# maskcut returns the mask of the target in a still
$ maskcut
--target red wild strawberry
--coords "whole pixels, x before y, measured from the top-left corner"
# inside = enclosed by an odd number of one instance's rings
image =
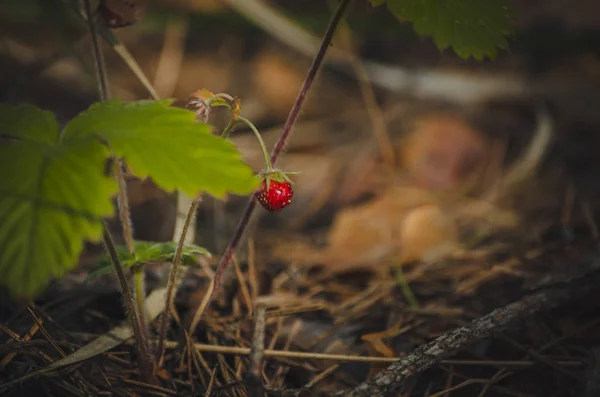
[[[291,184],[288,182],[282,182],[271,179],[267,189],[267,181],[263,179],[260,191],[256,191],[256,197],[257,199],[267,211],[274,212],[279,211],[291,203],[293,192]]]

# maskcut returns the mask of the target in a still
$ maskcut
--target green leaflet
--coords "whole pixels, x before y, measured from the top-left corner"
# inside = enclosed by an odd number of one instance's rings
[[[128,252],[126,247],[122,246],[117,247],[117,251],[123,266],[127,268],[137,264],[142,264],[161,262],[171,262],[177,247],[177,242],[156,242],[134,241],[135,254],[135,258]],[[210,257],[211,255],[205,248],[195,245],[189,244],[184,246],[181,255],[181,262],[185,265],[193,265],[197,263],[195,255],[202,255]],[[88,275],[87,279],[90,280],[112,273],[115,269],[109,257],[105,255],[99,262],[97,267]]]
[[[56,143],[59,137],[59,131],[57,122],[52,112],[42,110],[32,105],[25,104],[18,106],[12,106],[4,104],[0,104],[0,136],[8,137],[37,142]]]
[[[51,278],[60,276],[75,265],[83,246],[83,239],[98,241],[102,236],[102,218],[113,214],[113,206],[110,198],[117,190],[116,184],[112,178],[105,176],[104,172],[108,149],[95,140],[87,139],[58,144],[40,143],[28,141],[17,141],[0,147],[0,217],[2,224],[0,231],[0,281],[14,296],[29,299],[39,293]],[[21,136],[42,138],[41,129],[34,133],[25,133]]]
[[[451,47],[462,59],[467,59],[472,56],[479,61],[486,57],[493,59],[497,56],[498,49],[508,49],[508,41],[506,37],[514,33],[509,21],[512,13],[502,0],[387,0],[387,5],[390,11],[401,20],[408,20],[412,22],[414,29],[419,35],[432,37],[437,47],[441,50]],[[370,0],[373,5],[380,5],[382,0]]]
[[[107,142],[116,155],[124,158],[131,169],[137,176],[143,178],[149,176],[162,188],[168,191],[180,190],[190,196],[194,196],[203,190],[218,198],[223,198],[227,192],[239,194],[250,194],[256,187],[258,182],[249,166],[242,162],[240,154],[231,142],[212,135],[209,126],[195,121],[195,114],[191,111],[169,106],[172,100],[152,101],[139,101],[127,104],[116,100],[103,103],[97,103],[71,121],[66,127],[63,133],[63,139],[71,139],[92,134]]]

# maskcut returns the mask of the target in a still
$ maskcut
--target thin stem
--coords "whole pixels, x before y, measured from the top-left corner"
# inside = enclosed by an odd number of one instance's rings
[[[119,260],[113,239],[105,224],[104,237],[106,246],[118,276],[122,291],[127,307],[127,311],[130,317],[138,345],[140,375],[142,380],[149,383],[153,383],[152,372],[152,367],[148,334],[145,319],[144,288],[143,270],[137,269],[134,272],[136,292],[135,297],[131,294],[122,265]],[[98,92],[101,102],[109,98],[106,69],[102,52],[99,44],[95,22],[90,0],[84,0],[86,14],[92,40],[95,67],[98,86]],[[119,186],[118,206],[120,219],[123,229],[124,238],[129,252],[134,255],[133,237],[130,214],[126,192],[126,187],[121,160],[117,159],[114,166],[115,177]]]
[[[135,251],[133,233],[133,228],[127,194],[127,187],[124,172],[123,173],[124,162],[120,159],[116,159],[114,166],[114,173],[118,186],[118,194],[117,198],[119,218],[122,228],[123,235],[128,252],[135,258]],[[142,358],[142,353],[140,350],[140,367],[142,360],[150,360],[150,347],[148,333],[148,327],[145,303],[145,274],[143,265],[139,265],[132,268],[135,301],[137,306],[137,314],[139,318],[138,324],[141,337],[141,342],[145,345],[143,350],[148,352],[146,358]],[[151,382],[151,372],[146,373],[140,372],[145,381]]]
[[[135,335],[140,357],[139,363],[142,376],[145,374],[151,374],[152,368],[148,346],[148,338],[144,339],[144,335],[141,333],[140,318],[139,314],[137,310],[136,302],[128,283],[123,268],[116,249],[116,245],[110,232],[108,225],[104,221],[103,241],[112,263],[113,263],[125,305],[125,308],[132,323],[132,327]]]
[[[269,153],[266,147],[261,135],[254,125],[247,119],[239,115],[238,120],[247,124],[251,129],[255,135],[261,147],[264,157],[267,170],[268,171],[272,171],[273,169],[270,158],[269,157]]]
[[[117,201],[120,219],[122,226],[123,236],[127,250],[130,254],[135,255],[134,241],[133,236],[133,228],[130,213],[130,211],[127,194],[127,186],[124,173],[123,171],[124,163],[121,159],[117,159],[114,163],[113,172],[118,185],[118,192]]]
[[[419,303],[411,289],[409,284],[406,279],[402,267],[398,267],[394,272],[395,274],[396,280],[400,286],[403,294],[409,303],[410,307],[414,308],[419,307]]]
[[[160,368],[165,349],[164,344],[166,336],[170,310],[171,309],[174,296],[174,287],[176,284],[177,274],[181,256],[185,243],[185,238],[191,222],[195,215],[199,199],[196,199],[191,202],[185,221],[184,225],[172,263],[167,288],[165,305],[161,320],[159,332],[158,349],[156,359],[157,364]]]
[[[117,199],[119,216],[126,247],[130,254],[135,258],[135,251],[133,233],[133,228],[127,194],[127,186],[123,170],[124,164],[123,160],[119,159],[115,161],[114,172],[115,178],[118,184],[118,194]],[[137,307],[140,318],[140,323],[142,327],[142,333],[147,336],[147,330],[148,326],[146,318],[145,305],[145,275],[143,266],[134,266],[132,270],[134,281],[134,289]]]
[[[283,128],[282,133],[271,154],[271,163],[275,164],[282,150],[285,146],[290,137],[292,128],[298,116],[305,99],[306,95],[312,84],[323,61],[324,57],[333,37],[334,32],[351,0],[342,0],[339,5],[330,22],[326,32],[323,38],[318,52],[297,97],[294,105]],[[249,220],[256,206],[256,200],[253,194],[249,200],[232,238],[220,260],[213,279],[214,288],[212,290],[210,299],[219,288],[221,280],[230,261],[238,245],[245,230]],[[190,328],[190,335],[199,321],[192,322]]]
[[[233,128],[235,125],[237,121],[238,120],[232,119],[225,128],[221,136],[222,138],[227,139],[233,130]]]
[[[98,93],[101,101],[105,101],[109,96],[107,81],[106,75],[107,76],[104,59],[99,43],[94,19],[90,0],[84,0],[84,4],[89,28],[92,40],[93,52],[95,62],[94,63],[96,72],[98,88]]]
[[[307,94],[321,66],[327,50],[331,42],[336,29],[340,22],[347,7],[352,0],[342,0],[335,12],[331,20],[323,38],[319,49],[308,72],[307,76],[302,86],[294,104],[289,114],[278,141],[276,143],[271,155],[271,160],[272,164],[276,164],[278,157],[285,146],[291,135],[293,127],[297,119]]]

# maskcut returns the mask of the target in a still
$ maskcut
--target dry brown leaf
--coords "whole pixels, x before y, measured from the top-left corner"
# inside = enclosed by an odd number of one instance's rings
[[[439,206],[435,205],[424,205],[412,210],[403,220],[400,229],[401,262],[406,263],[415,261],[428,262],[434,262],[461,250],[457,228],[453,221],[445,214]]]
[[[360,269],[365,269],[384,274],[393,266],[399,263],[417,262],[432,263],[448,257],[453,257],[464,251],[455,219],[456,213],[448,213],[440,207],[435,196],[421,189],[396,187],[391,188],[380,196],[358,206],[341,210],[337,215],[329,232],[326,248],[319,250],[304,242],[284,242],[275,247],[274,257],[292,262],[300,266],[322,265],[327,273],[332,274]]]
[[[435,198],[425,191],[418,189],[396,187],[390,189],[378,197],[364,204],[343,210],[338,213],[331,228],[328,239],[328,246],[324,250],[318,251],[305,246],[291,249],[289,245],[278,249],[276,254],[282,259],[293,261],[299,265],[312,265],[316,263],[323,264],[328,272],[341,272],[358,268],[369,268],[378,272],[388,270],[376,264],[394,257],[399,247],[400,227],[405,216],[415,207],[435,202]]]
[[[462,187],[483,174],[487,159],[487,153],[490,149],[490,144],[484,134],[476,130],[465,120],[459,116],[448,114],[433,114],[417,120],[413,129],[399,147],[399,156],[402,166],[417,186],[424,188],[444,190],[451,190]]]
[[[410,209],[431,200],[426,192],[419,190],[396,188],[360,206],[343,210],[337,215],[331,229],[328,241],[329,245],[321,259],[331,267],[339,269],[360,266],[367,266],[380,261],[393,254],[395,250],[399,230],[402,220]]]

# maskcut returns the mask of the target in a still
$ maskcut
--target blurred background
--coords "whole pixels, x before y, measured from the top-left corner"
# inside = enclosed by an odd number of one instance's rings
[[[431,337],[507,303],[539,285],[583,270],[573,263],[597,255],[599,234],[596,222],[600,187],[600,5],[594,1],[538,0],[506,2],[513,8],[515,32],[508,51],[500,51],[495,61],[462,60],[449,49],[440,53],[431,39],[418,37],[408,22],[400,22],[384,7],[372,7],[367,0],[356,1],[339,29],[278,167],[296,172],[293,204],[274,215],[259,209],[237,253],[244,276],[259,269],[252,294],[274,294],[290,304],[316,305],[328,315],[302,316],[302,332],[290,321],[276,330],[298,349],[391,356],[411,349]],[[130,63],[133,58],[161,97],[174,98],[183,107],[192,93],[200,88],[241,97],[243,115],[258,127],[270,148],[277,139],[337,2],[321,0],[283,1],[249,0],[148,0],[144,18],[132,25],[112,31],[119,41],[103,44],[112,96],[132,100],[152,98]],[[0,0],[0,101],[13,103],[28,102],[53,111],[62,124],[98,100],[89,29],[68,0]],[[129,190],[137,239],[161,241],[171,240],[176,211],[174,198],[149,182],[131,178]],[[214,252],[213,266],[230,239],[247,198],[231,196],[224,203],[206,196],[199,211],[197,243]],[[548,330],[538,323],[522,342],[540,346],[591,315],[589,307],[564,324],[548,318]],[[263,168],[260,149],[252,134],[240,127],[231,138],[256,172]],[[198,305],[208,273],[194,270],[197,277],[179,304],[191,308]],[[553,391],[570,389],[574,380],[540,370],[537,380]],[[336,390],[367,376],[364,367],[347,369],[326,386]],[[230,281],[218,310],[230,310],[231,300],[241,300],[237,283]],[[510,356],[498,341],[469,354],[488,357]],[[228,121],[228,113],[215,110],[210,121],[217,133]],[[85,273],[100,251],[90,246],[90,258],[83,257],[80,271]],[[542,395],[517,380],[511,385],[526,395]],[[447,373],[437,371],[430,379],[443,390]],[[292,371],[298,383],[315,370]],[[392,329],[385,337],[374,333]]]

